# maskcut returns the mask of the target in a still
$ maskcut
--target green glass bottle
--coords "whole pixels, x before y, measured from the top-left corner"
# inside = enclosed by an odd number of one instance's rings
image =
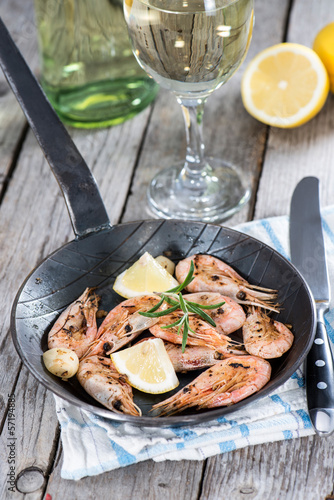
[[[62,120],[70,125],[83,128],[101,127],[118,124],[135,115],[149,104],[154,99],[159,87],[140,67],[133,56],[123,14],[122,0],[35,0],[35,7],[39,41],[41,68],[41,83],[51,103]]]

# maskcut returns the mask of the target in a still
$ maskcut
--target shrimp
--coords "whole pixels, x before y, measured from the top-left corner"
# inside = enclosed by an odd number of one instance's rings
[[[189,317],[189,330],[186,346],[197,346],[208,347],[216,350],[225,355],[232,354],[245,354],[238,342],[232,340],[224,334],[220,334],[216,329],[203,320],[198,315],[192,314]],[[178,327],[176,326],[165,329],[163,327],[173,323],[180,319],[184,313],[177,310],[160,318],[158,323],[148,329],[154,336],[175,344],[182,344],[182,334],[178,332]],[[193,333],[190,329],[191,328],[196,333]]]
[[[230,297],[224,296],[218,293],[206,292],[202,293],[185,294],[184,298],[189,301],[204,305],[210,305],[225,302],[222,306],[216,309],[208,310],[204,310],[213,320],[216,324],[216,327],[219,332],[227,335],[241,328],[246,319],[246,315],[242,307]]]
[[[158,322],[159,318],[148,318],[140,315],[139,312],[146,312],[157,304],[160,300],[159,295],[146,295],[135,297],[122,302],[109,312],[99,328],[97,335],[97,340],[91,345],[89,350],[86,355],[108,355],[116,351],[135,338],[143,331]],[[169,306],[164,303],[158,310],[163,310]]]
[[[87,393],[104,406],[117,413],[124,413],[136,416],[141,416],[141,411],[138,406],[134,404],[133,399],[132,389],[127,381],[127,377],[118,373],[112,363],[110,358],[99,356],[91,356],[83,359],[79,364],[77,375],[78,380]]]
[[[153,406],[151,410],[159,410],[158,416],[171,415],[187,409],[194,406],[198,409],[219,407],[234,404],[243,399],[258,391],[269,381],[271,373],[271,366],[269,362],[263,359],[253,356],[242,356],[236,357],[232,356],[219,362],[202,373],[189,384],[168,399]]]
[[[170,359],[176,372],[185,372],[205,368],[213,365],[224,359],[224,355],[220,352],[207,347],[202,347],[190,346],[186,347],[183,354],[181,345],[177,345],[164,341],[164,344]]]
[[[291,331],[283,324],[268,317],[264,312],[257,308],[253,308],[252,313],[247,316],[246,321],[243,327],[243,339],[245,348],[248,353],[254,355],[267,359],[276,358],[282,356],[285,352],[289,350],[293,343],[294,337]]]
[[[63,311],[52,327],[48,335],[48,348],[68,348],[76,352],[80,360],[91,344],[97,337],[97,331],[96,314],[98,307],[99,298],[90,288],[86,288],[80,297]]]
[[[223,354],[208,347],[202,347],[190,346],[186,347],[184,352],[182,352],[182,346],[165,341],[163,341],[166,350],[174,368],[175,372],[184,372],[206,368],[213,365],[226,357]],[[135,345],[137,345],[150,339],[153,337],[147,337],[138,341]]]
[[[275,312],[279,311],[274,307],[273,302],[277,296],[277,291],[250,284],[228,265],[221,260],[210,255],[205,255],[197,254],[180,261],[177,265],[175,271],[176,277],[179,282],[183,282],[189,271],[191,260],[194,262],[194,279],[185,289],[190,292],[197,292],[204,291],[217,292],[230,297],[240,304],[245,305],[256,305]]]

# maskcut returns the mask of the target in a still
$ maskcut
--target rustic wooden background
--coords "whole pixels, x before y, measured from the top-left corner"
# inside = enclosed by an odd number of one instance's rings
[[[315,500],[329,498],[333,491],[333,455],[334,437],[324,439],[312,437],[255,446],[217,456],[201,462],[192,461],[156,463],[149,461],[74,483],[60,478],[62,454],[53,396],[34,380],[22,365],[12,343],[9,328],[11,304],[20,285],[28,273],[43,258],[73,236],[65,205],[57,184],[2,74],[0,74],[0,307],[1,313],[0,336],[0,415],[1,429],[0,456],[0,496],[4,499],[42,499],[47,492],[55,499],[77,499],[110,498],[114,500],[135,499],[223,499],[246,500],[261,499]],[[256,218],[269,217],[288,213],[291,194],[297,182],[307,174],[320,177],[322,205],[334,203],[334,96],[330,95],[323,110],[308,124],[293,130],[272,129],[254,120],[244,110],[240,95],[240,79],[248,60],[265,47],[284,41],[298,42],[310,46],[318,30],[334,19],[334,0],[255,0],[256,23],[252,42],[246,62],[235,76],[208,100],[205,116],[205,136],[207,149],[239,165],[252,190],[251,202],[226,224],[230,226]],[[135,118],[117,127],[93,131],[70,130],[75,142],[95,175],[112,222],[126,221],[149,217],[145,201],[147,183],[156,171],[185,155],[185,140],[181,112],[173,96],[161,90],[153,105]],[[1,0],[0,14],[32,68],[38,73],[38,60],[35,25],[32,0]],[[11,393],[16,395],[16,470],[20,475],[17,485],[22,492],[8,492],[7,476],[8,470],[8,397]]]

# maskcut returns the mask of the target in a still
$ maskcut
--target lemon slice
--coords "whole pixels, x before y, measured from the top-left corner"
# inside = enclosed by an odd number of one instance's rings
[[[284,128],[296,127],[303,124],[315,116],[324,105],[329,91],[329,78],[325,67],[318,55],[311,49],[302,45],[290,43],[282,43],[266,49],[257,55],[250,63],[243,76],[241,89],[242,99],[245,107],[250,114],[261,122],[274,126]]]
[[[158,262],[147,252],[129,268],[119,275],[116,279],[113,287],[116,292],[123,297],[130,298],[140,295],[150,294],[154,292],[164,292],[179,285],[176,279]]]
[[[317,35],[314,41],[313,49],[319,56],[326,68],[328,72],[330,81],[330,89],[334,94],[334,21],[323,28]]]
[[[173,366],[165,348],[163,341],[157,338],[144,341],[131,347],[118,352],[112,353],[111,358],[113,363],[118,372],[127,376],[129,384],[135,388],[147,393],[158,394],[170,391],[180,385]]]

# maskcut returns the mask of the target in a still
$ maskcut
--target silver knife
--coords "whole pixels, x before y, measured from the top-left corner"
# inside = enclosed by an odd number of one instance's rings
[[[310,417],[315,431],[322,436],[329,436],[334,431],[334,366],[333,357],[325,326],[324,315],[329,310],[330,289],[320,211],[319,190],[319,180],[315,177],[304,177],[295,188],[291,201],[290,214],[290,242],[291,260],[307,282],[315,300],[317,315],[317,324],[315,338],[306,360],[305,371],[307,400]]]

